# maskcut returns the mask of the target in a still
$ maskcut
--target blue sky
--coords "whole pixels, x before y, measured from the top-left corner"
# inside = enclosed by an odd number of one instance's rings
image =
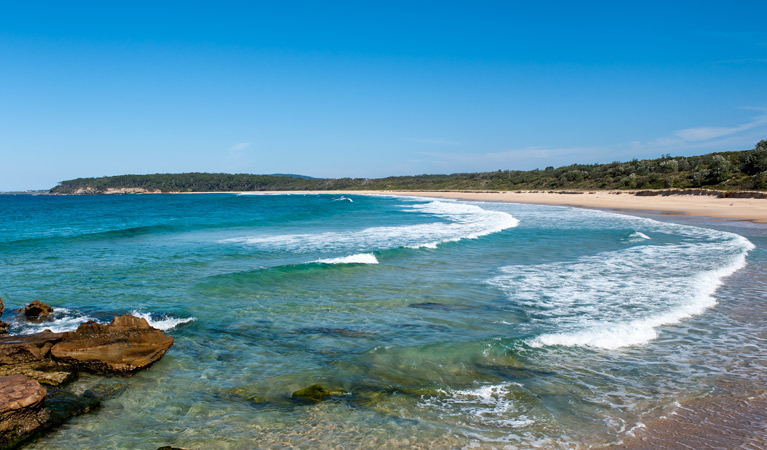
[[[767,138],[767,2],[544,2],[269,2],[98,2],[3,2],[0,7],[0,191],[48,188],[65,179],[119,174],[171,172],[296,173],[321,177],[366,177],[559,166],[575,162],[591,163],[752,148],[758,140]]]

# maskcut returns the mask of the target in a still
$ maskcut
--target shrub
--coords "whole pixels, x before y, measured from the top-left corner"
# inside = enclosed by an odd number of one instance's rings
[[[765,171],[767,171],[767,140],[762,140],[756,145],[755,149],[750,152],[745,156],[743,165],[741,171],[749,175],[755,175]]]
[[[714,155],[711,160],[707,177],[706,176],[706,181],[711,184],[717,184],[723,182],[730,176],[731,170],[731,165],[727,159],[720,155]]]

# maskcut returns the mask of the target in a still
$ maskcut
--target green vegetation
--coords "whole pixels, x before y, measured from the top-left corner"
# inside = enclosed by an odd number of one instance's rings
[[[49,192],[62,194],[77,193],[102,193],[110,189],[134,189],[163,192],[248,191],[281,190],[544,190],[648,189],[669,189],[704,188],[724,190],[767,190],[767,140],[761,140],[753,150],[726,152],[688,157],[672,157],[668,155],[653,160],[636,160],[606,164],[575,164],[558,168],[550,167],[528,171],[500,170],[495,172],[461,173],[446,175],[424,175],[366,179],[358,178],[324,179],[279,175],[222,174],[196,173],[140,175],[129,175],[95,178],[81,178],[62,182]]]

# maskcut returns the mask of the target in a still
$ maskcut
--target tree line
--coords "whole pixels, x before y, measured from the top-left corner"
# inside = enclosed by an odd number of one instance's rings
[[[603,164],[578,164],[525,171],[513,170],[501,170],[490,172],[403,176],[372,179],[356,178],[323,179],[286,175],[269,175],[205,173],[126,175],[91,178],[80,178],[61,182],[49,192],[60,194],[83,193],[102,193],[110,189],[139,189],[158,192],[254,191],[277,190],[487,190],[558,190],[637,189],[672,189],[703,188],[725,190],[767,190],[767,140],[762,140],[751,150],[713,153],[704,155],[687,157],[664,155],[660,158]]]

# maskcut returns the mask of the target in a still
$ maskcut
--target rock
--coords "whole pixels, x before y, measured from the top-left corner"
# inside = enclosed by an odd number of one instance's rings
[[[1,297],[0,300],[0,317],[1,317],[4,311],[4,305]]]
[[[5,322],[1,321],[0,322],[0,334],[6,334],[10,326],[11,325]]]
[[[35,300],[25,307],[24,311],[24,315],[29,319],[36,319],[49,316],[53,313],[53,308],[46,304],[36,300]]]
[[[101,405],[101,399],[87,392],[82,395],[78,395],[63,389],[52,388],[48,394],[45,404],[50,412],[50,418],[45,425],[46,429],[53,428],[62,424],[71,418],[80,415],[97,410]]]
[[[50,351],[53,346],[71,333],[48,333],[26,335],[4,336],[0,337],[0,365],[20,364],[34,362],[39,362],[50,358]]]
[[[344,395],[345,391],[332,391],[324,388],[319,383],[297,391],[292,394],[292,398],[309,402],[316,403],[325,400],[327,397]]]
[[[99,373],[112,373],[127,374],[149,366],[162,356],[173,343],[173,339],[153,328],[143,319],[130,316],[118,316],[108,325],[103,325],[92,322],[82,324],[75,332],[53,333],[49,331],[30,335],[6,336],[0,337],[0,374],[21,373],[45,383],[56,385],[65,382],[72,376],[67,373],[83,370]],[[19,366],[14,368],[4,366]]]
[[[145,319],[127,315],[115,317],[109,325],[102,325],[91,321],[81,324],[75,332],[67,333],[66,338],[55,344],[51,349],[52,356],[58,361],[70,364],[79,369],[99,373],[107,373],[130,374],[140,369],[148,367],[163,356],[173,343],[173,338],[165,335],[159,330],[151,327]]]
[[[156,450],[185,450],[185,449],[177,447],[165,446],[161,446],[163,447],[160,447]]]
[[[52,386],[59,386],[72,380],[76,377],[76,373],[71,366],[60,364],[49,359],[36,362],[29,362],[18,364],[0,365],[0,376],[15,375],[23,375],[40,383]]]
[[[49,330],[32,335],[0,336],[0,449],[14,447],[24,440],[60,425],[73,416],[89,412],[100,406],[102,399],[115,395],[125,386],[118,380],[88,390],[79,396],[67,388],[54,387],[67,383],[81,370],[99,373],[129,374],[149,366],[162,356],[173,343],[173,339],[153,328],[143,319],[131,316],[117,316],[108,326],[92,322],[83,323],[75,332],[54,333]],[[40,383],[52,386],[46,395],[46,390]]]
[[[0,377],[0,448],[7,448],[13,446],[46,423],[50,417],[50,412],[42,406],[47,392],[48,391],[37,382],[21,375],[10,376]]]

